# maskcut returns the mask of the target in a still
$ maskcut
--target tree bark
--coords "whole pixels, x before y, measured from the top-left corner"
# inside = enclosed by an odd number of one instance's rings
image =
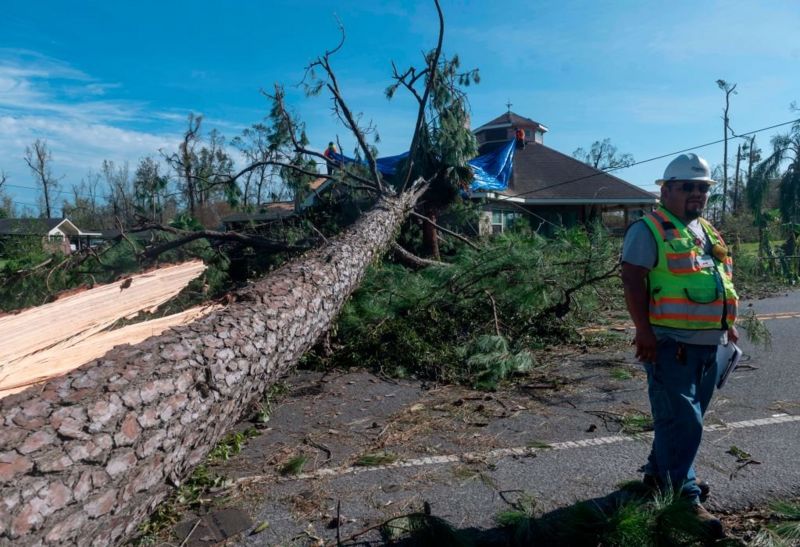
[[[733,213],[737,213],[739,198],[740,174],[741,150],[741,144],[739,144],[737,148],[737,155],[735,172],[734,183],[734,191],[732,211]]]
[[[288,371],[331,325],[352,292],[358,287],[367,269],[390,244],[422,192],[418,191],[382,198],[347,231],[236,294],[236,300],[224,310],[131,347],[122,345],[65,376],[0,400],[0,512],[0,543],[114,545],[132,536],[139,522],[168,494],[167,481],[178,483],[208,452],[246,410],[282,374]]]
[[[422,230],[423,232],[423,247],[426,253],[432,260],[440,261],[441,258],[439,249],[438,238],[436,227],[437,215],[438,211],[434,209],[428,209],[424,212],[427,219],[423,220]]]

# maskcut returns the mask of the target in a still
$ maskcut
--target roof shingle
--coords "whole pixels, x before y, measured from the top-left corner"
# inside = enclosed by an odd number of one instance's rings
[[[524,127],[533,125],[541,127],[545,132],[548,129],[542,124],[533,120],[516,114],[508,110],[507,112],[475,129],[474,132],[478,132],[485,128],[493,126],[505,126]]]

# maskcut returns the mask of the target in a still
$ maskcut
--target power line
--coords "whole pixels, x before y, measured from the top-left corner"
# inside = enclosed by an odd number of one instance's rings
[[[39,204],[29,203],[26,202],[12,201],[10,202],[16,205],[29,206],[35,207],[40,209],[43,207]]]
[[[598,172],[549,185],[529,191],[507,196],[508,197],[517,197],[531,194],[570,183],[577,182],[615,171],[673,156],[682,153],[710,146],[724,142],[725,138],[690,147],[676,151],[656,156],[643,160],[637,161],[628,165],[605,169]],[[795,123],[800,123],[800,118],[776,124],[755,130],[739,134],[734,134],[733,138],[739,138]],[[85,198],[99,197],[88,194],[76,193],[72,191],[54,189],[53,192],[59,194],[67,194]],[[6,183],[2,186],[30,190],[40,190],[40,188],[20,185],[10,183]],[[181,190],[162,195],[162,197],[171,197],[182,194]]]
[[[662,159],[686,152],[724,142],[725,138],[694,146],[665,154],[658,155],[650,158],[632,163],[628,165],[605,169],[598,172],[549,185],[529,191],[507,196],[508,197],[515,197],[524,196],[563,185],[572,183],[598,176],[607,173]],[[744,133],[736,134],[733,138],[739,138],[784,126],[789,124],[800,123],[800,118],[796,119],[762,128]]]
[[[94,195],[90,194],[78,193],[72,191],[66,190],[50,189],[49,191],[56,194],[67,194],[71,196],[75,196],[88,199],[98,199],[102,197],[101,193]],[[27,186],[7,183],[2,186],[5,187],[11,187],[29,190],[41,191],[41,188]],[[181,190],[169,193],[161,194],[160,197],[171,197],[182,194]],[[102,194],[108,195],[110,192],[105,190],[114,191],[110,187],[103,190]]]

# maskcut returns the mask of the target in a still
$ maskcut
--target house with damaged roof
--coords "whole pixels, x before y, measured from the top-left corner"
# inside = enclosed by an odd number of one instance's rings
[[[528,217],[534,229],[549,232],[556,226],[571,226],[599,219],[607,221],[612,220],[622,227],[656,205],[657,196],[609,173],[597,169],[545,145],[544,136],[550,129],[538,122],[509,111],[474,130],[481,157],[499,156],[509,161],[507,174],[501,185],[472,184],[469,194],[471,198],[484,200],[480,230],[481,234],[502,232],[518,219]],[[513,143],[517,129],[524,130],[525,147]]]
[[[613,227],[623,228],[656,205],[657,196],[607,172],[602,171],[546,146],[543,141],[548,128],[540,123],[509,111],[474,130],[479,146],[479,156],[467,162],[473,168],[474,178],[465,197],[483,202],[479,234],[501,233],[519,219],[528,219],[535,230],[548,233],[560,226],[568,227],[600,220]],[[293,202],[283,202],[265,205],[260,212],[247,214],[236,213],[222,219],[227,229],[241,228],[243,224],[254,224],[266,227],[273,223],[286,222],[325,198],[333,202],[348,195],[347,187],[336,184],[335,180],[320,177],[312,182],[307,191]],[[398,155],[376,158],[377,169],[386,177],[394,176],[397,166],[409,156],[406,152]],[[335,153],[333,159],[344,164],[365,162]],[[519,130],[524,134],[525,147],[517,145],[516,135]]]

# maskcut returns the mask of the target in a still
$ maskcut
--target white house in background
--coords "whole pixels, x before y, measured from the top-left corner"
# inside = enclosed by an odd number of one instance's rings
[[[41,237],[44,248],[53,250],[57,249],[66,254],[88,247],[92,239],[100,238],[102,234],[98,232],[83,231],[67,218],[54,219],[50,218],[7,218],[0,220],[0,241],[21,237]]]

